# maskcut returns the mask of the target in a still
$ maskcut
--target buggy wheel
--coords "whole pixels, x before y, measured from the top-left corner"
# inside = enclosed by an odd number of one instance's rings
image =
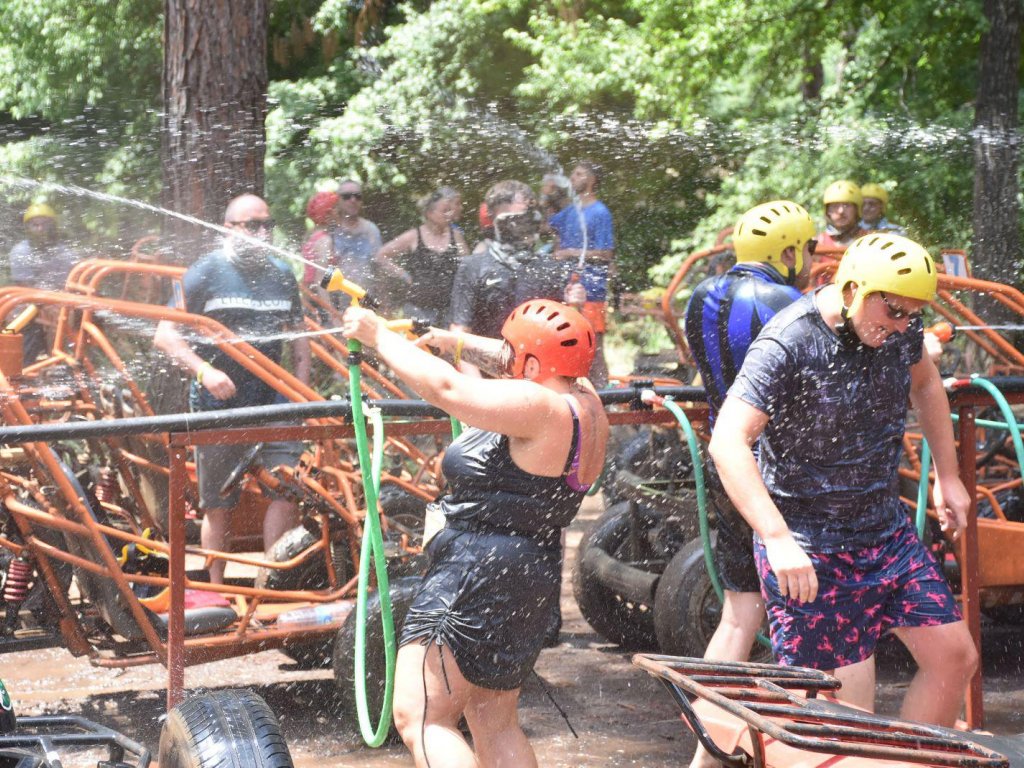
[[[224,766],[251,766],[255,768],[291,768],[293,762],[276,717],[264,700],[250,690],[225,690],[192,697],[171,710],[162,728],[159,745],[159,765],[163,768],[212,768]]]
[[[294,567],[285,569],[261,568],[257,571],[255,586],[262,589],[279,590],[309,590],[324,589],[329,586],[328,572],[324,553],[310,557]],[[285,562],[297,556],[310,547],[315,545],[320,539],[320,532],[318,526],[311,529],[302,524],[285,532],[274,544],[271,548],[268,559],[274,562]],[[346,572],[337,575],[341,584],[350,577]]]
[[[677,430],[665,428],[641,428],[612,458],[608,474],[610,482],[605,483],[603,490],[607,505],[616,504],[625,498],[623,491],[617,487],[616,476],[623,470],[643,480],[669,481],[669,485],[683,483],[692,476],[692,462],[689,452],[681,441]]]
[[[375,593],[367,598],[366,623],[366,658],[365,662],[368,711],[372,721],[377,721],[383,705],[386,680],[386,663],[379,593]],[[343,707],[353,717],[352,722],[356,723],[355,663],[356,611],[352,611],[336,635],[334,644],[333,665],[334,678]],[[420,577],[403,577],[390,582],[390,595],[396,642],[413,599],[422,581]],[[392,725],[392,735],[396,734]]]
[[[632,522],[628,502],[621,502],[608,509],[581,539],[573,572],[573,593],[582,615],[595,631],[609,641],[630,649],[655,649],[657,645],[654,625],[653,606],[631,602],[603,583],[598,572],[589,564],[585,555],[588,549],[597,548],[620,562],[631,561],[642,567],[644,561],[637,562],[628,552]],[[650,572],[656,569],[638,567],[637,570]]]
[[[312,590],[325,589],[330,585],[324,553],[320,553],[289,569],[260,568],[255,581],[257,588],[276,590]],[[287,640],[281,650],[297,663],[300,669],[308,670],[330,668],[332,656],[332,638],[328,635],[320,638],[291,642]],[[275,562],[286,562],[320,541],[319,530],[300,525],[288,531],[279,538],[270,551],[269,559]],[[331,549],[346,549],[344,555],[333,559],[339,583],[344,583],[351,577],[352,569],[346,542],[339,542]]]
[[[702,539],[698,537],[692,540],[675,555],[664,570],[658,585],[655,601],[654,620],[659,648],[663,654],[693,657],[702,657],[711,638],[718,626],[722,613],[722,606],[715,592],[705,563]],[[751,654],[751,661],[763,662],[771,660],[771,651],[759,642],[755,642]]]

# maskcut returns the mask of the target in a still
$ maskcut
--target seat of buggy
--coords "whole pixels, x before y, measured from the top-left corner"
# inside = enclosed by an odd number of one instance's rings
[[[128,640],[141,640],[145,637],[128,605],[128,600],[139,600],[150,622],[162,639],[166,639],[168,620],[167,609],[154,610],[132,592],[131,598],[120,590],[114,580],[81,568],[75,568],[76,577],[82,591],[94,605],[108,625],[117,633]],[[205,593],[220,599],[219,604],[193,602],[192,607],[185,605],[185,634],[191,636],[211,633],[228,627],[238,619],[237,613],[225,600],[215,593]],[[106,515],[93,496],[87,494],[79,480],[67,465],[50,449],[53,456],[81,502],[95,521],[101,524],[106,523]],[[103,563],[103,559],[97,551],[91,538],[64,534],[68,550],[78,556],[96,563]],[[117,553],[111,548],[116,560]]]

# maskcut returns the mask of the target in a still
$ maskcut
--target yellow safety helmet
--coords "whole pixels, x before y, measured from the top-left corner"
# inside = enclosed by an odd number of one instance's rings
[[[56,220],[57,215],[53,208],[45,203],[34,203],[27,208],[23,216],[23,223],[26,223],[32,219],[43,217]]]
[[[887,208],[889,198],[887,190],[879,184],[875,183],[866,183],[860,187],[862,198],[873,198],[877,199],[881,202],[882,212],[884,216]]]
[[[789,270],[788,279],[790,283],[802,269],[804,244],[815,237],[816,227],[809,213],[799,204],[785,200],[778,200],[756,206],[745,213],[739,218],[733,232],[732,240],[737,262],[755,262],[768,264],[785,276]],[[796,248],[796,264],[791,270],[781,262],[781,253],[788,247]]]
[[[933,259],[924,247],[906,237],[884,233],[873,233],[859,238],[850,245],[843,255],[833,281],[841,291],[851,282],[858,288],[851,305],[842,311],[845,318],[856,313],[867,295],[878,291],[927,302],[933,299],[937,288],[937,273]]]
[[[851,203],[856,206],[859,214],[862,206],[863,198],[862,190],[854,182],[847,180],[840,180],[832,183],[825,190],[823,196],[823,201],[826,208],[829,204],[836,203]]]

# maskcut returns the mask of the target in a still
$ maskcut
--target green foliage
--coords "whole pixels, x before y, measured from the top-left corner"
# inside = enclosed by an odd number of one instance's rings
[[[929,246],[964,245],[969,241],[972,185],[971,127],[979,42],[984,23],[981,0],[558,0],[542,3],[524,0],[273,0],[270,15],[267,197],[292,237],[302,233],[304,203],[314,189],[346,175],[367,183],[366,213],[392,235],[416,221],[413,199],[443,183],[461,188],[471,211],[492,182],[512,176],[536,184],[544,172],[570,169],[576,158],[589,157],[604,165],[608,178],[600,193],[616,216],[620,280],[629,289],[666,282],[686,251],[711,244],[716,233],[752,205],[771,198],[792,197],[821,217],[820,192],[834,178],[881,181],[891,190],[893,216]],[[125,0],[103,3],[66,0],[0,0],[0,162],[6,171],[41,179],[70,181],[155,201],[158,196],[161,0]]]

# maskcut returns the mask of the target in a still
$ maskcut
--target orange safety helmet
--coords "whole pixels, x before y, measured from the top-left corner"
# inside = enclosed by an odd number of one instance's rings
[[[493,218],[490,213],[490,210],[486,202],[482,202],[479,207],[478,212],[478,218],[481,229],[487,229],[494,226]]]
[[[330,212],[335,206],[340,198],[335,191],[322,191],[313,195],[308,202],[306,209],[306,215],[316,226],[321,226]]]
[[[504,323],[501,335],[514,349],[513,374],[514,378],[523,378],[527,356],[532,355],[540,365],[541,371],[535,380],[542,381],[553,376],[579,377],[588,375],[595,354],[596,342],[593,327],[577,310],[554,300],[535,299],[523,303],[512,312]]]

